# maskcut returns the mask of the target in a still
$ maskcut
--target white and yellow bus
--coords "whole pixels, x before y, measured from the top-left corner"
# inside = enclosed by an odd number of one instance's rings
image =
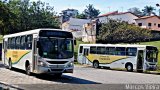
[[[158,50],[155,46],[143,45],[129,45],[111,44],[80,44],[79,47],[78,53],[78,57],[77,59],[79,63],[83,64],[87,64],[91,65],[95,68],[97,68],[101,66],[104,67],[108,67],[112,69],[116,68],[119,69],[127,69],[127,71],[134,71],[132,70],[138,71],[155,70],[156,70],[157,66],[157,62]]]
[[[3,38],[3,45],[2,56],[2,60],[5,65],[9,66],[9,70],[10,69],[13,67],[20,69],[25,70],[27,74],[35,73],[39,74],[44,73],[53,73],[53,74],[61,76],[63,72],[64,73],[73,73],[74,65],[73,66],[74,58],[74,44],[72,33],[56,29],[34,29],[36,30],[32,30],[18,33],[7,35],[6,34]]]

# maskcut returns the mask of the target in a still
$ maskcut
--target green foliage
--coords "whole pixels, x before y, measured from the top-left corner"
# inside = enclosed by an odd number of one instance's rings
[[[143,14],[145,16],[151,16],[151,14],[155,14],[155,12],[153,11],[157,10],[153,7],[151,6],[145,6],[143,10],[142,8]]]
[[[93,18],[97,17],[100,13],[100,12],[97,8],[96,10],[92,4],[87,5],[89,6],[85,6],[88,8],[84,10],[84,14],[88,17],[86,18]]]
[[[1,4],[0,10],[3,13],[0,13],[0,27],[2,30],[1,34],[3,35],[6,34],[19,32],[33,29],[40,28],[59,28],[59,22],[55,17],[54,19],[55,13],[53,9],[55,9],[54,8],[45,3],[44,3],[40,1],[34,2],[30,2],[30,0],[5,0],[4,2],[0,1],[0,6]]]
[[[128,12],[130,12],[138,16],[143,16],[142,13],[139,8],[135,7],[128,9]]]
[[[120,43],[118,42],[129,43],[136,42],[149,40],[152,37],[149,30],[143,29],[137,26],[129,24],[126,22],[112,20],[108,20],[108,23],[101,24],[103,25],[100,27],[99,34],[97,36],[97,42],[106,43]]]
[[[81,19],[87,19],[87,16],[86,15],[82,13],[83,14],[78,14],[76,17],[76,18]]]

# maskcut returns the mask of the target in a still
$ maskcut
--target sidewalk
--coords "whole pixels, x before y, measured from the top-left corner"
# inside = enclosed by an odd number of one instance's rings
[[[18,86],[7,84],[5,83],[0,81],[0,90],[25,90],[23,89],[18,87]]]

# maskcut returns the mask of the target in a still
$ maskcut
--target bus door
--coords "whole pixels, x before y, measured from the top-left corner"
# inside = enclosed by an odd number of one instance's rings
[[[138,50],[137,61],[137,70],[143,70],[144,60],[144,50]]]
[[[32,39],[34,40],[33,43],[33,55],[32,59],[33,57],[32,62],[33,68],[33,72],[36,70],[38,61],[37,60],[37,38]]]
[[[88,64],[89,62],[87,58],[87,57],[89,53],[89,48],[83,48],[83,57],[82,64]]]

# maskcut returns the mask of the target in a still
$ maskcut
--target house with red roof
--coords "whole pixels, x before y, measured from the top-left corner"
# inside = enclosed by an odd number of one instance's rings
[[[160,17],[158,16],[146,16],[142,17],[135,19],[136,23],[136,25],[141,26],[139,27],[150,29],[151,30],[160,31]]]
[[[119,20],[128,22],[130,24],[136,24],[135,18],[136,19],[139,17],[130,12],[123,12],[113,11],[115,12],[111,12],[98,16],[98,18],[101,23],[105,23],[106,22],[110,19],[115,20]]]

